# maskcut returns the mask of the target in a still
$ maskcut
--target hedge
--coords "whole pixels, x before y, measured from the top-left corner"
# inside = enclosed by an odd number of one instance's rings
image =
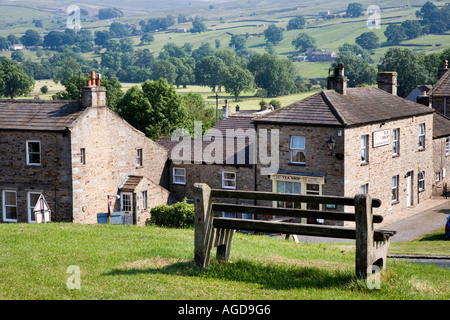
[[[181,202],[176,203],[172,205],[165,205],[157,206],[151,209],[151,216],[150,223],[163,227],[178,228],[190,228],[194,226],[194,204],[187,204],[186,199]]]

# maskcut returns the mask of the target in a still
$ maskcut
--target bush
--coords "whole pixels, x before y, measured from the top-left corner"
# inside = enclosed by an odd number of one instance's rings
[[[163,227],[178,228],[189,228],[194,226],[194,204],[188,204],[185,199],[181,202],[179,202],[172,205],[165,205],[157,206],[151,209],[151,218],[150,222],[155,225]]]

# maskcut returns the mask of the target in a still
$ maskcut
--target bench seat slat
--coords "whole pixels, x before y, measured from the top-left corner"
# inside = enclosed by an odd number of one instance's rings
[[[238,213],[247,213],[265,215],[274,215],[278,216],[312,218],[335,220],[348,221],[355,221],[355,213],[349,213],[333,211],[329,211],[307,210],[284,208],[275,208],[260,206],[254,206],[218,203],[216,204],[212,204],[212,211],[218,211]],[[380,215],[373,215],[373,223],[380,223],[383,221],[383,217]]]
[[[355,205],[354,198],[347,197],[325,196],[316,196],[312,197],[308,195],[287,194],[283,193],[246,191],[238,190],[231,190],[211,189],[211,197],[222,198],[250,199],[259,200],[284,201],[297,202],[301,203],[332,204],[338,205],[353,206]],[[378,199],[372,199],[372,206],[376,208],[381,206],[381,201]]]

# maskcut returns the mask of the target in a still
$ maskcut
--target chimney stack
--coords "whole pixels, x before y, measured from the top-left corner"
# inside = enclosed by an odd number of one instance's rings
[[[443,68],[438,70],[438,81],[448,70],[448,60],[444,60],[443,63]]]
[[[377,76],[378,88],[391,94],[396,95],[397,95],[397,76],[398,76],[397,72],[379,72]]]
[[[337,67],[335,68],[334,75],[333,77],[328,77],[327,82],[327,89],[330,90],[334,89],[334,90],[343,95],[347,95],[347,85],[348,79],[344,74],[344,65],[343,63],[339,63]]]
[[[427,91],[426,90],[422,90],[422,94],[421,96],[417,96],[416,101],[418,103],[424,105],[428,107],[431,107],[431,103],[430,96],[427,95]]]
[[[86,85],[82,91],[82,105],[84,108],[91,107],[102,107],[106,106],[106,88],[101,86],[101,74],[96,74],[93,70],[91,73],[91,78],[87,81]]]

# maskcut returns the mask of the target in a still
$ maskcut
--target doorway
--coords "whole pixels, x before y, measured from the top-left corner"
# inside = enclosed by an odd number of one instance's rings
[[[406,178],[406,192],[407,206],[409,207],[413,205],[412,200],[412,188],[413,182],[412,184],[413,171],[411,171],[407,173]]]

